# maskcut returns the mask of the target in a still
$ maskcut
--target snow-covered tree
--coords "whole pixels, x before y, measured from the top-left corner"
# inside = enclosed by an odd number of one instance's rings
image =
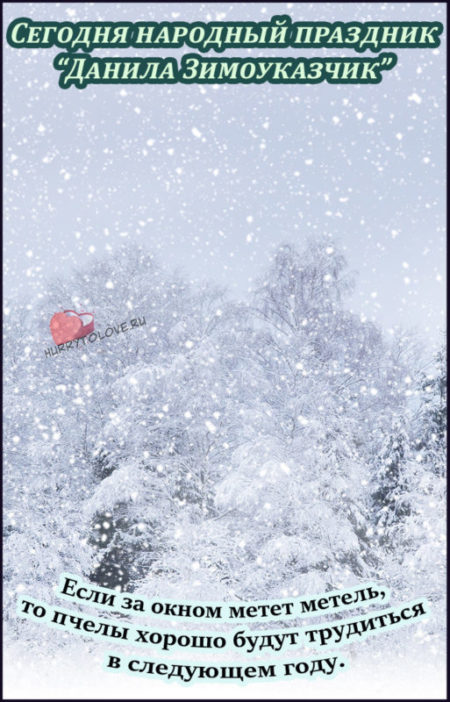
[[[389,440],[390,448],[386,455],[381,456],[381,467],[376,479],[375,503],[377,515],[377,529],[385,558],[384,567],[387,579],[408,596],[424,596],[433,602],[442,599],[442,583],[445,571],[446,439],[446,406],[447,402],[445,353],[443,349],[436,356],[432,372],[421,373],[416,383],[415,405],[412,411],[404,416],[403,423]]]
[[[234,451],[232,469],[219,486],[216,501],[219,506],[230,510],[229,524],[235,550],[238,543],[241,547],[241,562],[234,574],[234,587],[241,583],[243,597],[256,597],[258,592],[269,591],[274,596],[316,591],[339,586],[367,576],[376,561],[371,542],[369,504],[367,487],[370,479],[370,454],[395,406],[401,401],[395,380],[396,367],[379,331],[345,310],[344,299],[351,286],[344,259],[326,240],[315,240],[300,254],[287,245],[280,249],[257,295],[253,309],[254,321],[247,351],[252,380],[247,390],[245,442]]]
[[[291,245],[279,248],[250,305],[229,301],[224,291],[210,285],[194,286],[158,265],[150,254],[126,248],[55,284],[31,309],[21,311],[11,303],[5,323],[5,347],[11,360],[5,371],[5,498],[6,610],[14,617],[16,594],[26,589],[46,601],[62,570],[79,573],[104,586],[132,589],[153,596],[201,599],[259,599],[319,592],[375,577],[402,592],[438,599],[442,584],[446,379],[442,353],[434,371],[419,378],[412,393],[411,341],[405,336],[388,343],[378,327],[346,309],[352,282],[343,256],[327,238],[316,238],[299,253]],[[48,323],[55,310],[73,308],[94,312],[98,331],[138,316],[145,319],[145,326],[47,359],[43,351],[51,344]]]

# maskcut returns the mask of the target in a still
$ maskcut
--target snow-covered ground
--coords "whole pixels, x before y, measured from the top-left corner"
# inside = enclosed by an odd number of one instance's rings
[[[387,650],[383,662],[371,659],[362,660],[360,656],[352,662],[348,671],[329,680],[322,679],[262,682],[251,682],[247,685],[202,683],[186,687],[173,682],[168,683],[150,678],[140,678],[125,674],[110,674],[101,669],[103,656],[100,650],[94,655],[88,656],[81,645],[75,652],[49,657],[34,656],[37,652],[30,649],[24,657],[16,651],[14,646],[5,649],[4,674],[4,697],[10,699],[67,699],[71,698],[90,699],[311,699],[446,699],[445,654],[435,658],[417,654],[411,655],[406,649],[403,655],[391,655]]]

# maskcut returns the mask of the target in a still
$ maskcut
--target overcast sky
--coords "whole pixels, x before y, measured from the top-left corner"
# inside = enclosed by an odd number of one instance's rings
[[[55,270],[70,278],[73,262],[78,265],[129,240],[153,250],[170,267],[182,267],[189,279],[210,279],[228,285],[233,295],[244,297],[269,260],[275,245],[287,241],[302,243],[311,232],[326,232],[344,245],[350,266],[359,273],[351,308],[388,328],[398,325],[417,328],[433,343],[444,323],[445,186],[445,29],[439,50],[397,49],[398,65],[377,85],[99,85],[61,91],[52,61],[59,49],[15,50],[4,43],[5,139],[5,294],[27,305],[44,293]],[[294,21],[438,20],[446,24],[445,3],[276,3],[234,4],[82,3],[4,3],[4,32],[12,19],[23,16],[38,20],[154,20],[269,20],[272,15],[289,14]],[[358,55],[350,50],[289,50],[289,55]],[[148,55],[158,52],[124,49],[112,51],[96,50],[95,55]],[[282,50],[240,50],[226,55],[281,56]],[[172,49],[158,54],[177,55]],[[78,281],[73,275],[74,296]]]

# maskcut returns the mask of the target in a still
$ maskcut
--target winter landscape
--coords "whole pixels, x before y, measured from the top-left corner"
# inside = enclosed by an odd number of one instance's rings
[[[55,51],[5,48],[4,531],[5,696],[9,698],[262,699],[442,698],[445,693],[446,374],[445,293],[444,36],[439,50],[399,50],[399,65],[378,85],[95,86],[61,91],[51,64]],[[63,571],[98,585],[151,598],[236,602],[303,597],[371,582],[390,589],[393,606],[424,597],[430,604],[428,620],[364,640],[354,637],[342,650],[351,668],[333,679],[183,687],[102,671],[106,643],[18,618],[17,601],[23,594],[59,606],[56,590]],[[5,25],[18,16],[44,20],[258,20],[285,13],[299,20],[446,20],[444,3],[319,3],[289,3],[217,5],[205,3],[4,3]],[[51,355],[50,318],[65,309],[94,313],[97,333],[140,318],[142,325]],[[201,650],[190,655],[201,663],[208,656]],[[217,633],[228,626],[214,622],[209,628]],[[85,607],[91,616],[106,616],[102,611]],[[319,623],[342,617],[325,613]],[[177,631],[195,625],[176,621]],[[347,616],[372,610],[366,605]]]
[[[93,647],[15,617],[16,593],[25,592],[45,601],[51,599],[61,572],[73,572],[105,587],[178,600],[261,600],[313,594],[373,581],[389,586],[395,603],[425,596],[432,606],[432,618],[417,628],[386,636],[394,641],[354,645],[354,656],[366,658],[395,645],[426,657],[444,654],[446,368],[444,348],[425,360],[407,334],[387,338],[377,326],[347,311],[345,303],[352,281],[343,256],[324,239],[314,239],[300,251],[281,245],[250,303],[229,302],[223,290],[208,284],[199,289],[160,268],[151,255],[132,247],[78,272],[79,305],[86,309],[96,300],[98,329],[139,315],[146,324],[125,334],[47,357],[41,340],[48,335],[48,310],[56,309],[62,294],[71,297],[66,281],[60,279],[31,318],[8,316],[6,339],[6,450],[6,601],[9,635],[38,657],[34,637],[46,654],[68,646]]]

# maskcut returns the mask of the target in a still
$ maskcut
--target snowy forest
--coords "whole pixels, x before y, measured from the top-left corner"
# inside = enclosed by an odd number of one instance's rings
[[[391,588],[393,604],[424,596],[431,603],[432,615],[419,636],[413,626],[387,638],[413,640],[426,651],[442,649],[445,591],[446,359],[444,337],[439,352],[427,354],[408,330],[390,334],[350,310],[349,296],[356,282],[340,250],[320,236],[302,247],[280,246],[249,300],[237,301],[212,283],[194,284],[159,264],[149,251],[127,247],[53,282],[34,304],[20,308],[8,302],[4,322],[4,502],[4,547],[5,607],[8,639],[35,641],[35,647],[94,646],[89,639],[71,639],[16,617],[16,602],[19,592],[52,603],[61,572],[70,572],[106,587],[178,600],[260,600],[309,595],[366,582],[378,582]],[[140,316],[146,325],[48,358],[44,351],[53,345],[48,324],[53,313],[66,308],[94,312],[97,330]]]

